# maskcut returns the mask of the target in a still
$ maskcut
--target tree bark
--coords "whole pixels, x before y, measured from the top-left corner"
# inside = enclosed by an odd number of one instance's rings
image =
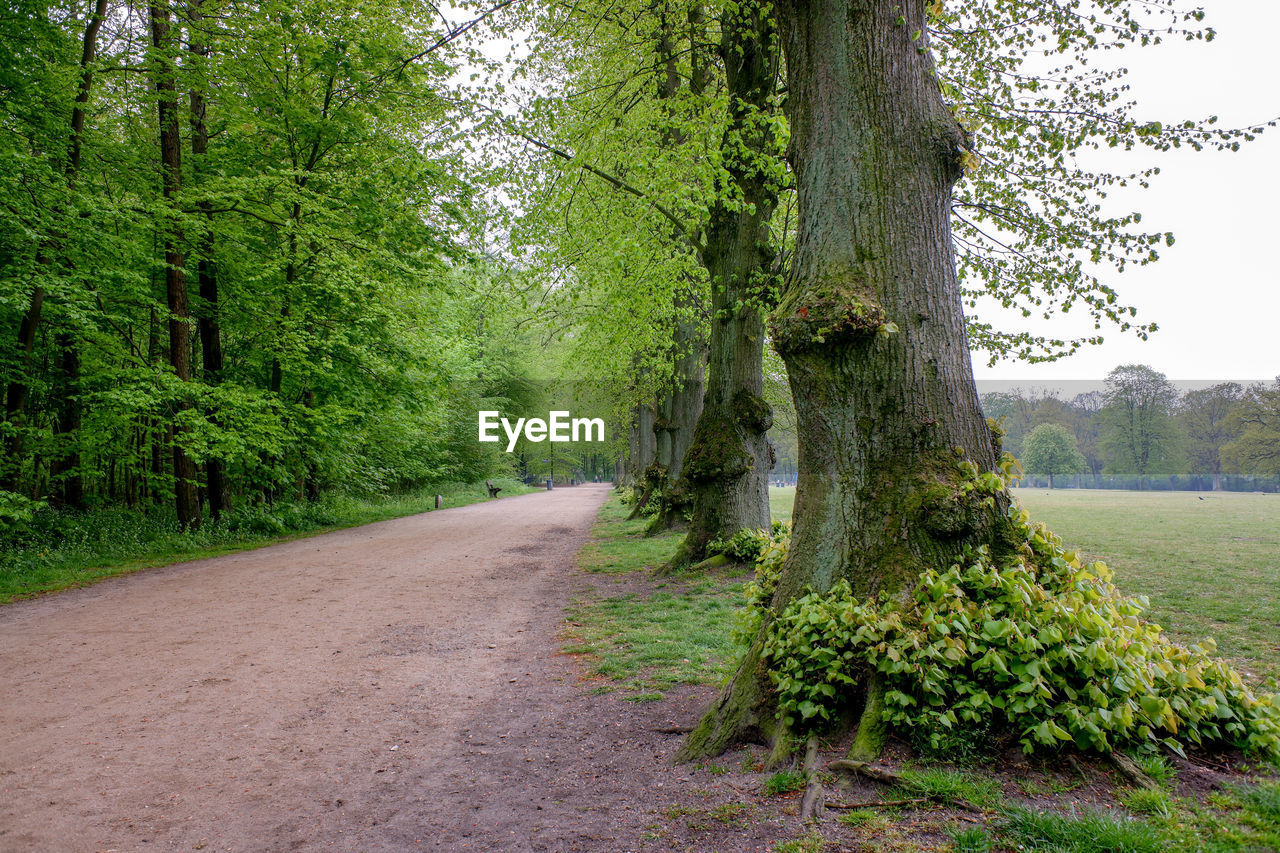
[[[683,523],[691,498],[681,481],[684,459],[692,442],[695,428],[704,404],[707,346],[700,333],[697,317],[685,316],[693,306],[687,298],[677,298],[678,317],[673,340],[674,386],[664,397],[659,410],[657,455],[656,462],[664,469],[664,479],[659,488],[660,509],[645,532],[652,534],[674,528]]]
[[[179,127],[178,100],[169,8],[152,3],[148,7],[154,51],[154,83],[157,96],[162,188],[163,196],[171,210],[176,211],[181,185],[181,137]],[[186,284],[182,229],[173,222],[164,231],[165,286],[168,311],[169,349],[170,363],[178,379],[185,383],[192,380],[190,325],[191,316]],[[175,504],[179,524],[185,529],[200,527],[201,507],[198,499],[196,466],[183,447],[180,430],[175,424],[172,446]],[[189,401],[179,400],[176,407],[179,412],[190,407]]]
[[[776,614],[807,587],[823,593],[843,578],[858,596],[905,594],[924,567],[949,565],[967,545],[988,543],[998,556],[1015,547],[1004,494],[990,508],[958,491],[961,458],[987,471],[996,467],[997,442],[980,409],[968,351],[949,225],[951,186],[961,176],[960,157],[966,138],[942,100],[926,44],[912,35],[927,31],[923,0],[783,0],[777,5],[787,51],[792,165],[797,181],[799,213],[795,264],[771,325],[773,341],[787,366],[798,418],[799,470],[792,543],[771,608]],[[764,627],[737,673],[684,746],[684,758],[720,752],[735,740],[766,733],[775,712],[760,653]]]
[[[686,538],[665,570],[674,571],[704,559],[710,540],[728,537],[743,528],[769,528],[768,475],[775,459],[766,435],[773,416],[763,397],[763,308],[769,302],[775,253],[769,226],[780,188],[776,153],[779,143],[770,116],[780,68],[780,47],[770,13],[752,0],[725,12],[720,50],[729,90],[728,120],[721,148],[728,180],[709,211],[706,243],[699,256],[711,279],[712,304],[706,396],[683,466],[683,485],[692,497],[693,515]]]

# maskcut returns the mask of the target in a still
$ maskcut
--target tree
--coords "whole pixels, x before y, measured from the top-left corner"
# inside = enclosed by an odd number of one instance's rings
[[[968,350],[949,219],[952,184],[963,175],[962,157],[969,140],[940,96],[931,55],[915,42],[925,25],[925,4],[828,0],[777,3],[787,58],[791,134],[790,157],[798,191],[798,229],[795,261],[771,326],[772,341],[786,363],[799,423],[799,477],[791,548],[773,602],[775,610],[809,588],[823,591],[846,579],[856,595],[898,594],[928,565],[946,565],[967,545],[1007,543],[1007,494],[988,505],[961,496],[962,461],[983,472],[996,468],[996,443],[979,405]],[[735,739],[755,733],[785,744],[775,727],[759,634],[732,680],[684,746],[684,757],[717,752]],[[867,701],[859,736],[868,752],[879,751],[879,682],[874,674],[866,681]]]
[[[1231,441],[1222,449],[1222,456],[1235,472],[1255,476],[1280,476],[1280,378],[1271,385],[1259,385],[1249,388],[1232,414],[1230,421],[1239,429],[1239,436]]]
[[[1240,420],[1234,416],[1245,391],[1238,383],[1221,383],[1208,388],[1189,391],[1183,396],[1178,416],[1188,439],[1187,452],[1191,474],[1207,474],[1211,476],[1213,491],[1223,489],[1222,448],[1240,433]]]
[[[1073,137],[1052,116],[1088,86],[1050,84],[1029,109],[1019,95],[1040,86],[1043,78],[1019,74],[1015,57],[1049,42],[1062,54],[1102,47],[1098,32],[1122,40],[1149,40],[1152,34],[1119,2],[1101,3],[1111,20],[1089,24],[1072,3],[977,3],[951,14],[938,2],[876,0],[781,0],[777,6],[787,65],[790,158],[799,195],[795,259],[769,329],[787,368],[799,420],[800,468],[791,547],[760,628],[738,669],[681,750],[684,758],[714,753],[744,736],[770,739],[777,755],[790,749],[788,733],[779,727],[763,651],[771,621],[807,591],[822,596],[839,582],[855,600],[903,596],[925,570],[949,566],[971,549],[984,548],[996,564],[1015,557],[1026,541],[1006,513],[1010,499],[997,473],[997,440],[981,413],[970,364],[951,226],[952,187],[977,161],[973,137],[942,97],[948,80],[971,84],[963,99],[999,127],[996,161],[1035,168],[1042,154],[1046,194],[1055,183],[1047,177],[1064,164],[1063,149],[1107,140],[1130,144],[1140,135],[1130,122],[1115,126],[1103,116],[1108,99],[1065,112]],[[883,737],[883,682],[876,672],[866,672],[842,688],[850,705],[862,698],[855,752],[867,758],[878,753]],[[1065,301],[1085,300],[1102,316],[1111,316],[1114,297],[1094,290],[1087,279],[1036,277],[1036,260],[1017,267],[1040,291],[1066,287]],[[1052,239],[1031,221],[1035,204],[1018,202],[1028,216],[1003,217],[1008,228],[1025,228],[1032,245],[1047,245]],[[931,27],[948,47],[942,86],[931,53]],[[1021,150],[1018,136],[1034,123],[1048,149]],[[994,194],[1017,198],[1019,179],[987,184]],[[1068,202],[1042,197],[1049,209],[1080,225]],[[1122,222],[1094,242],[1119,241]],[[957,60],[952,48],[963,41],[966,55]],[[985,212],[1001,219],[997,203]]]
[[[1034,428],[1025,440],[1021,461],[1027,472],[1048,475],[1050,489],[1054,488],[1054,475],[1076,474],[1086,469],[1086,461],[1076,446],[1076,440],[1067,429],[1058,424],[1042,423]]]
[[[1178,398],[1178,392],[1162,373],[1143,365],[1122,365],[1111,371],[1106,378],[1106,404],[1099,414],[1102,426],[1101,444],[1109,460],[1107,466],[1110,473],[1138,476],[1140,488],[1145,488],[1149,477],[1154,474],[1172,474],[1179,469],[1182,459],[1181,434],[1173,417],[1173,411]]]
[[[769,524],[767,481],[773,460],[766,433],[772,417],[763,396],[764,315],[775,299],[779,254],[771,220],[787,179],[781,153],[786,130],[777,110],[781,58],[775,28],[766,3],[726,4],[708,10],[696,3],[640,4],[624,13],[616,6],[569,13],[566,21],[542,27],[559,34],[581,26],[586,32],[564,52],[567,74],[583,95],[549,106],[540,98],[534,116],[547,109],[566,110],[578,138],[559,146],[522,134],[568,167],[575,179],[590,175],[591,189],[574,182],[570,199],[584,205],[599,188],[634,198],[611,203],[610,223],[602,225],[596,210],[585,228],[564,229],[561,247],[592,243],[587,252],[574,251],[576,272],[592,274],[598,249],[605,246],[616,270],[607,279],[611,316],[584,323],[589,338],[623,323],[630,337],[652,334],[653,324],[637,324],[634,314],[617,314],[618,304],[670,305],[671,255],[696,263],[706,290],[697,290],[708,327],[705,397],[681,464],[664,464],[651,432],[663,433],[672,421],[661,414],[668,406],[664,398],[653,406],[650,387],[642,388],[630,432],[628,470],[641,484],[646,498],[667,483],[659,525],[688,510],[691,519],[685,540],[668,567],[672,571],[704,558],[709,541]],[[664,396],[693,384],[691,374],[663,383],[664,366],[643,377]],[[651,352],[686,349],[669,337],[624,365],[629,372],[653,365]],[[641,281],[616,275],[617,257],[625,251],[628,267],[646,272]],[[621,232],[603,241],[596,236],[603,227]],[[629,249],[642,241],[649,249],[637,257]],[[631,170],[649,178],[643,183],[629,175]],[[581,289],[567,298],[584,303]],[[564,122],[547,130],[565,132]],[[680,479],[667,476],[678,467]]]

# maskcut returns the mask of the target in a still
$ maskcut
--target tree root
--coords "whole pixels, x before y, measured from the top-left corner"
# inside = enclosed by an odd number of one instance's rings
[[[844,772],[864,777],[882,784],[895,786],[908,790],[914,789],[911,782],[899,774],[883,768],[875,767],[864,762],[847,760],[836,760],[828,763],[827,767],[832,770]],[[986,810],[962,799],[929,796],[924,799],[932,799],[968,811],[979,814],[985,814]]]
[[[887,729],[883,719],[883,701],[884,685],[879,673],[874,673],[868,678],[866,696],[855,739],[848,756],[849,760],[866,764],[878,759],[883,751],[887,737]]]
[[[1124,776],[1128,779],[1130,783],[1138,787],[1151,790],[1158,790],[1162,787],[1143,771],[1127,756],[1118,752],[1112,752],[1109,756],[1110,760]]]
[[[820,819],[825,806],[825,791],[816,771],[818,751],[818,740],[816,736],[810,736],[806,744],[806,750],[803,765],[803,772],[807,781],[801,805],[800,816],[801,820]]]

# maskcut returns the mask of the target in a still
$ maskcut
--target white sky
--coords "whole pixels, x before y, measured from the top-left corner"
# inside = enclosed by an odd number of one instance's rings
[[[1280,130],[1278,126],[1235,153],[1179,151],[1165,155],[1135,154],[1141,160],[1118,160],[1113,171],[1132,171],[1140,162],[1160,165],[1162,172],[1147,191],[1135,190],[1124,202],[1143,213],[1143,229],[1174,232],[1175,246],[1160,249],[1160,262],[1106,278],[1126,303],[1138,307],[1138,320],[1156,322],[1160,328],[1147,342],[1104,325],[1105,343],[1055,363],[1035,365],[1004,361],[988,369],[983,354],[975,354],[975,375],[981,380],[1018,380],[1022,385],[1049,384],[1068,379],[1099,379],[1120,363],[1145,363],[1176,380],[1274,380],[1280,373],[1280,165]],[[1274,34],[1280,30],[1280,4],[1270,0],[1201,0],[1208,24],[1218,32],[1213,42],[1176,42],[1113,54],[1131,71],[1130,82],[1140,118],[1164,121],[1218,115],[1220,127],[1242,126],[1280,116],[1280,92],[1274,66]],[[1064,337],[1087,333],[1093,326],[1074,314],[1029,326],[1035,332]],[[1021,329],[1035,320],[1015,320]]]

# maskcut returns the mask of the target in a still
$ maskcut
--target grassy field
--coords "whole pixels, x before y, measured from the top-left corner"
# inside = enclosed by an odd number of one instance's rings
[[[1280,679],[1280,496],[1266,494],[1015,489],[1014,496],[1032,515],[1089,558],[1103,560],[1116,571],[1116,582],[1126,593],[1147,595],[1151,603],[1150,617],[1181,642],[1197,642],[1213,636],[1220,652],[1258,680]],[[790,518],[795,488],[776,488],[769,491],[773,518]]]

